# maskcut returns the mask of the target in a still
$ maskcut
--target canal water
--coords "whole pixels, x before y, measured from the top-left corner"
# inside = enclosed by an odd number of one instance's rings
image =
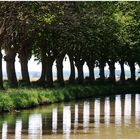
[[[101,139],[102,138],[106,139],[107,138],[140,138],[140,94],[127,94],[125,95],[118,95],[110,97],[90,99],[91,100],[85,100],[67,103],[55,104],[48,106],[44,106],[29,110],[24,110],[20,112],[10,113],[5,114],[0,116],[0,138],[5,139],[44,139],[42,138],[49,139],[66,139],[73,138],[78,139],[78,138],[82,139],[86,138],[86,139],[90,138],[94,139],[95,138]]]

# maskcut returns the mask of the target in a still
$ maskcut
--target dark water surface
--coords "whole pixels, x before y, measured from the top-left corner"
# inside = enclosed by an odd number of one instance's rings
[[[36,139],[43,138],[47,139],[52,138],[73,138],[78,139],[87,138],[85,139],[92,138],[133,138],[140,138],[140,94],[136,94],[134,95],[130,94],[122,95],[117,95],[114,97],[97,98],[89,100],[85,100],[76,102],[65,103],[61,104],[56,104],[48,106],[39,107],[35,109],[31,110],[25,110],[20,112],[2,115],[0,117],[0,138],[4,139],[8,138],[9,139],[29,139]]]

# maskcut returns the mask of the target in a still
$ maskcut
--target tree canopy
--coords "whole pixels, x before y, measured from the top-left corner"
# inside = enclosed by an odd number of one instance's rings
[[[95,67],[99,66],[100,70],[100,80],[103,81],[105,80],[104,68],[107,62],[108,63],[110,72],[109,80],[115,83],[115,62],[119,62],[121,66],[121,81],[125,82],[124,64],[130,65],[131,75],[131,79],[135,82],[135,64],[140,64],[140,2],[68,2],[41,2],[0,2],[0,42],[1,50],[5,51],[4,59],[6,62],[8,79],[10,86],[17,86],[18,82],[16,77],[14,64],[16,55],[18,55],[21,64],[22,82],[30,85],[30,81],[28,69],[28,61],[33,54],[37,60],[42,64],[42,71],[41,76],[37,83],[42,83],[47,82],[47,86],[53,86],[53,81],[52,66],[54,61],[56,60],[57,66],[57,79],[60,84],[64,86],[63,71],[63,60],[66,54],[69,56],[70,60],[71,71],[70,80],[75,81],[75,71],[74,67],[76,66],[78,73],[78,82],[82,83],[84,79],[83,66],[85,62],[89,69],[89,78],[92,83],[95,79],[94,72]],[[0,74],[0,79],[1,87],[3,86],[2,71],[2,55],[1,53]]]

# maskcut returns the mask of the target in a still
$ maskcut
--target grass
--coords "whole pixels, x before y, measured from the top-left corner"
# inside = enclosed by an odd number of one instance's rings
[[[117,84],[113,85],[114,84],[107,84],[84,85],[75,85],[77,86],[72,85],[68,85],[64,87],[48,88],[49,89],[40,88],[34,87],[36,88],[23,88],[21,87],[17,89],[9,89],[0,91],[0,112],[4,112],[9,111],[9,112],[15,110],[27,108],[35,107],[39,105],[65,101],[76,100],[84,98],[88,98],[100,96],[104,96],[111,95],[129,93],[136,93],[140,91],[140,87],[139,84],[124,84],[126,85]]]

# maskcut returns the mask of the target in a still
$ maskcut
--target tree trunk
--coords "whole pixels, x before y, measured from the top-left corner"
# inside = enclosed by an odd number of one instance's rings
[[[57,73],[57,79],[61,86],[64,86],[64,82],[63,71],[63,62],[64,56],[62,55],[56,59],[56,63]]]
[[[38,81],[41,83],[44,83],[46,79],[45,80],[46,74],[46,62],[42,61],[42,66],[41,75]]]
[[[47,80],[47,84],[49,87],[53,87],[53,77],[52,68],[54,60],[54,59],[51,58],[53,57],[47,57],[46,62],[47,66],[46,67],[46,74]]]
[[[0,50],[0,89],[3,89],[3,79],[2,66],[2,54]]]
[[[108,63],[110,72],[109,78],[111,82],[115,82],[116,81],[115,72],[115,63],[116,62],[112,61]]]
[[[28,61],[26,57],[22,56],[23,57],[20,57],[21,71],[22,77],[22,82],[28,84],[29,86],[30,82],[29,74],[28,67]]]
[[[76,65],[78,73],[78,83],[81,84],[83,83],[84,76],[83,71],[83,63],[82,62],[78,62],[77,64],[76,62]]]
[[[15,69],[15,59],[16,53],[15,53],[11,50],[12,51],[8,51],[8,52],[4,58],[6,62],[7,75],[9,84],[11,87],[17,87],[18,86],[16,74]]]
[[[26,84],[27,85],[31,84],[30,83],[29,73],[28,68],[28,53],[29,53],[27,49],[27,45],[28,47],[27,43],[23,43],[20,48],[19,52],[19,56],[21,68],[22,79],[22,83]]]
[[[130,62],[129,64],[131,73],[131,80],[133,81],[137,80],[134,78],[136,77],[135,72],[135,63],[134,62]]]
[[[99,69],[100,67],[100,80],[103,81],[105,80],[105,76],[104,69],[105,63],[104,62],[100,62]]]
[[[124,61],[120,61],[121,71],[120,81],[123,83],[125,82],[125,74],[124,65]]]
[[[70,71],[69,83],[74,83],[75,81],[75,69],[74,62],[71,56],[69,54],[70,65],[71,73]]]
[[[42,48],[41,53],[41,59],[42,67],[41,76],[39,80],[38,81],[38,82],[43,83],[44,83],[46,79],[45,80],[46,74],[46,55],[44,50]]]
[[[94,64],[88,63],[87,61],[87,65],[89,70],[89,78],[90,82],[93,82],[95,80],[94,69]]]

